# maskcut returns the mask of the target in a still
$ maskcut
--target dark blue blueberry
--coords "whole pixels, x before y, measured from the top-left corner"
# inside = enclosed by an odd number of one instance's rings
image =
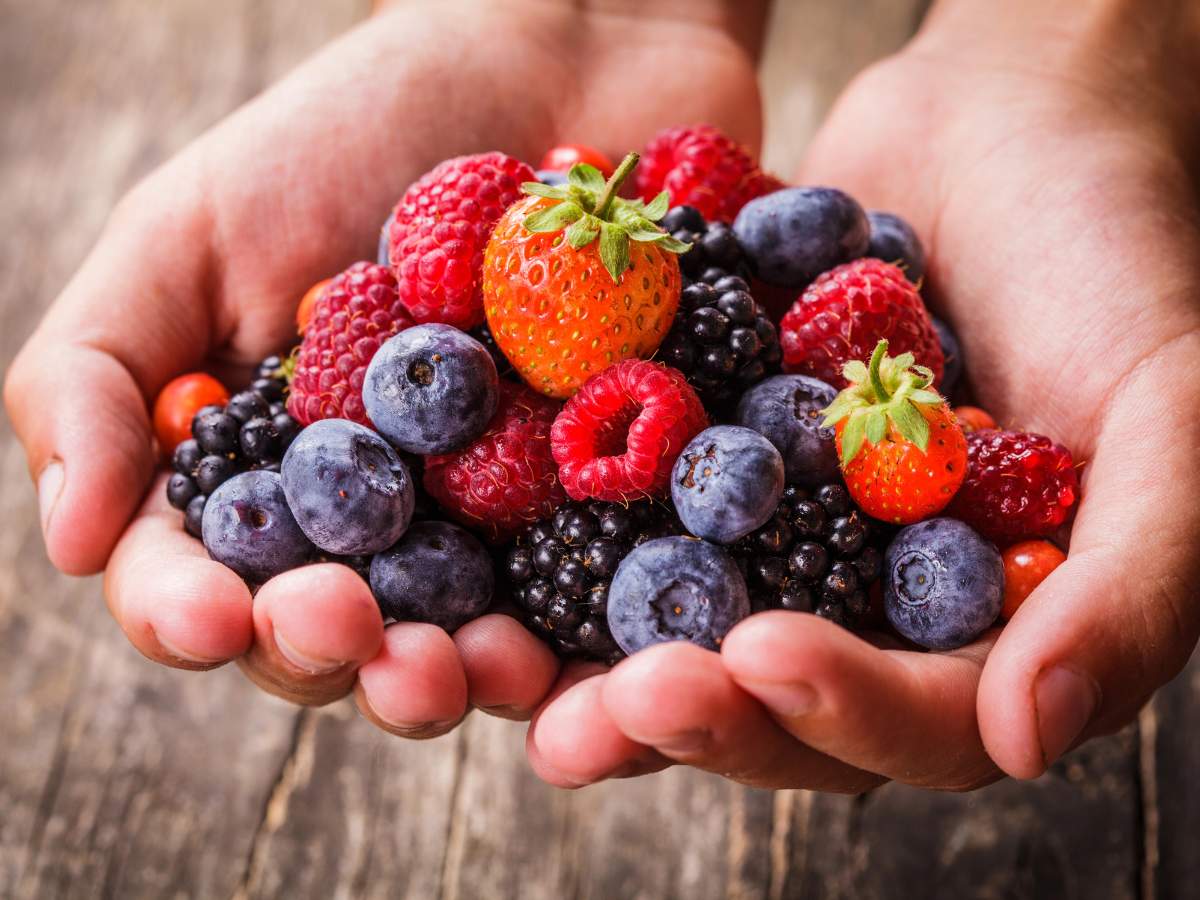
[[[166,490],[167,497],[171,506],[179,510],[185,510],[193,499],[200,493],[194,481],[190,476],[175,472],[169,478]]]
[[[498,374],[494,361],[482,344],[457,329],[443,324],[427,324],[409,328],[387,341],[374,356],[367,370],[363,387],[363,399],[367,414],[380,433],[398,448],[423,455],[443,453],[459,449],[483,433],[496,410],[498,399]]]
[[[482,544],[466,530],[454,524],[438,521],[416,522],[393,547],[373,557],[370,569],[370,584],[383,614],[396,620],[431,623],[451,632],[483,614],[490,604],[494,587],[492,558]]]
[[[394,209],[388,217],[381,229],[377,250],[377,264],[383,266],[390,266],[389,249],[389,240],[391,227],[394,221],[395,215]]]
[[[294,518],[286,500],[279,475],[263,471],[251,471],[233,477],[218,488],[208,499],[203,509],[202,527],[203,541],[210,556],[230,568],[251,584],[261,584],[278,574],[299,567],[309,560],[314,549]]]
[[[409,471],[394,449],[373,430],[344,419],[321,419],[301,431],[286,453],[281,467],[283,487],[295,518],[310,540],[325,552],[346,556],[376,553],[394,544],[409,526],[414,508],[414,490]]]
[[[936,650],[954,649],[970,643],[994,623],[1002,608],[1004,588],[1003,564],[998,549],[963,522],[948,518],[935,518],[906,527],[899,532],[886,551],[883,568],[885,609],[889,621],[900,634],[919,645]]]
[[[240,425],[254,418],[265,418],[269,413],[269,402],[256,393],[248,390],[236,394],[231,398],[226,407],[226,414],[235,418]]]
[[[205,495],[201,494],[192,498],[185,511],[184,522],[184,527],[187,533],[198,539],[202,539],[202,531],[203,515],[207,500]]]
[[[173,454],[173,466],[178,473],[192,476],[204,454],[195,439],[190,438],[177,445]]]
[[[547,185],[558,186],[566,185],[568,181],[566,173],[558,170],[538,170],[535,174],[539,181]]]
[[[949,325],[939,318],[931,316],[932,323],[938,336],[944,358],[943,376],[939,390],[945,395],[949,395],[961,377],[964,364],[960,344],[957,337]]]
[[[238,436],[240,422],[232,416],[222,411],[200,412],[193,421],[192,432],[201,450],[208,454],[222,455],[236,453],[239,445]]]
[[[208,455],[201,458],[196,467],[194,479],[201,494],[210,495],[221,485],[237,473],[238,467],[228,456],[220,455]]]
[[[881,211],[872,211],[867,214],[870,226],[869,245],[864,255],[899,265],[911,282],[917,283],[922,279],[925,269],[925,254],[920,240],[908,222],[894,214]]]
[[[671,478],[671,495],[678,516],[690,533],[701,538],[723,544],[733,543],[766,523],[775,513],[784,489],[785,477],[783,460],[775,446],[758,432],[738,426],[714,426],[701,432],[683,449],[674,466]]]
[[[684,640],[715,651],[734,625],[751,613],[745,581],[735,561],[722,547],[693,538],[672,536],[650,540],[633,549],[621,563],[608,591],[607,616],[611,633],[622,650],[629,654],[657,643]]]
[[[767,438],[783,456],[787,481],[811,487],[839,480],[840,473],[833,429],[820,427],[824,417],[822,410],[835,399],[837,392],[832,386],[812,377],[794,374],[774,376],[763,381],[746,392],[739,403],[735,416],[737,424],[752,429]]]
[[[783,287],[803,288],[825,271],[862,256],[868,248],[869,226],[866,214],[857,202],[842,191],[825,187],[801,187],[781,190],[755,199],[742,208],[734,223],[734,231],[759,278],[767,283]]]

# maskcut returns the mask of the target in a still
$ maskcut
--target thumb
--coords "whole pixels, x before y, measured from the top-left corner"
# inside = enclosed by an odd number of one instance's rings
[[[154,229],[141,213],[128,213],[131,200],[114,216],[101,241],[13,363],[4,384],[4,401],[18,437],[23,444],[38,494],[41,523],[50,561],[65,573],[84,576],[103,569],[116,541],[140,504],[156,465],[147,400],[175,371],[198,364],[208,344],[208,325],[203,303],[180,296],[183,285],[200,283],[188,270],[188,260],[170,251],[189,236],[186,225],[174,222],[175,240],[151,237]]]

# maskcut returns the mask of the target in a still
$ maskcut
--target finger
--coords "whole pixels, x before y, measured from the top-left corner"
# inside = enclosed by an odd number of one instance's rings
[[[113,616],[134,646],[148,658],[175,667],[194,669],[211,668],[242,655],[250,646],[253,638],[252,601],[248,588],[234,572],[209,558],[201,543],[183,532],[180,513],[168,506],[164,493],[166,475],[159,477],[137,516],[116,547],[105,575],[105,596]]]
[[[452,730],[467,713],[467,681],[455,642],[442,628],[424,623],[395,623],[385,629],[383,642],[377,655],[359,669],[355,693],[358,707],[367,718],[385,731],[407,738],[432,738]]]
[[[1200,633],[1200,607],[1193,592],[1200,574],[1200,508],[1192,499],[1200,488],[1194,467],[1194,448],[1200,445],[1200,426],[1194,416],[1177,416],[1179,408],[1195,409],[1200,400],[1192,386],[1200,379],[1200,331],[1175,342],[1128,377],[1101,430],[1095,454],[1086,469],[1068,560],[1032,593],[1004,631],[984,669],[978,700],[980,725],[987,749],[1003,769],[1016,777],[1034,777],[1079,740],[1120,727],[1156,689],[1184,666]],[[1160,433],[1164,422],[1171,422],[1169,440],[1147,440],[1145,435]],[[1181,386],[1179,392],[1159,390],[1168,380]]]
[[[569,668],[563,679],[531,725],[527,737],[527,755],[536,773],[547,782],[559,787],[576,788],[611,778],[631,777],[660,770],[672,764],[654,750],[628,738],[609,717],[601,699],[603,686],[609,675],[608,670],[596,664],[583,670]]]
[[[645,649],[619,664],[603,682],[602,705],[617,726],[629,739],[654,748],[666,758],[714,772],[753,787],[800,788],[858,794],[878,784],[884,779],[829,757],[797,741],[774,721],[760,703],[735,684],[718,655],[685,642],[674,642]]]
[[[897,780],[925,786],[958,789],[976,787],[996,778],[995,768],[981,744],[975,714],[976,689],[989,641],[982,641],[949,655],[880,649],[832,623],[813,615],[783,612],[771,612],[749,618],[732,630],[723,643],[721,657],[734,682],[764,705],[779,724],[800,741],[847,764]]]
[[[500,614],[490,614],[467,623],[456,631],[453,638],[465,674],[471,705],[497,716],[517,720],[527,720],[553,687],[560,668],[558,661],[548,646],[512,617]]]
[[[324,564],[304,567],[278,575],[260,589],[253,603],[254,642],[249,652],[238,661],[249,677],[266,691],[302,705],[322,705],[342,697],[354,687],[359,667],[377,656],[383,640],[383,626],[380,612],[367,584],[346,565]]]

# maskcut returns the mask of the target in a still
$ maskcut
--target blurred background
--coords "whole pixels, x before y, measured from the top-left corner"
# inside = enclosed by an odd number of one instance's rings
[[[1200,879],[1200,784],[1190,777],[1200,736],[1200,668],[1194,663],[1121,734],[1088,744],[1034,783],[1002,783],[969,795],[930,794],[891,785],[859,798],[748,790],[684,769],[568,793],[546,787],[529,774],[523,755],[523,726],[475,714],[451,735],[426,743],[401,742],[368,726],[346,701],[321,710],[298,710],[255,690],[233,667],[198,675],[156,667],[131,650],[103,606],[100,580],[61,577],[46,563],[24,459],[5,417],[0,421],[0,897],[544,897],[1151,898],[1195,897]],[[368,12],[369,0],[0,0],[0,368],[6,369],[17,349],[92,244],[114,202],[144,173]],[[762,70],[769,123],[786,121],[792,133],[811,134],[842,86],[859,68],[901,46],[921,18],[922,0],[777,0]],[[781,146],[768,140],[764,161],[785,177],[803,153],[803,143]]]

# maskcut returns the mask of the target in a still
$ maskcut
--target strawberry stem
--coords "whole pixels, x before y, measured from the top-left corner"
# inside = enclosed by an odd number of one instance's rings
[[[868,370],[869,378],[878,403],[885,403],[891,399],[891,395],[884,385],[880,372],[880,366],[886,354],[888,343],[886,339],[880,339],[871,357]]]
[[[622,184],[637,165],[640,158],[639,154],[631,151],[622,161],[605,184],[603,191],[596,202],[593,214],[601,220],[605,220],[613,201],[617,196]]]

